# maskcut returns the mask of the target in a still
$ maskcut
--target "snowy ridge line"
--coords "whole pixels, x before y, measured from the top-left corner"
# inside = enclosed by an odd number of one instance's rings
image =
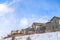
[[[46,34],[44,33],[32,33],[34,34],[29,34],[19,35],[21,34],[13,35],[8,37],[4,37],[4,39],[9,38],[13,36],[24,36],[33,35],[37,34],[35,35],[40,34],[41,35],[42,34]],[[46,32],[49,33],[54,33],[52,32]]]
[[[39,34],[34,34],[21,36],[16,36],[15,39],[18,40],[26,40],[28,37],[32,40],[60,40],[60,32],[49,32],[51,33],[47,33]],[[12,38],[11,37],[9,38],[3,39],[6,40],[11,40]]]
[[[50,32],[52,33],[48,33],[38,34],[28,35],[24,36],[20,36],[21,40],[26,40],[29,36],[31,39],[32,40],[60,40],[60,32]],[[18,35],[16,38],[18,40],[19,39],[20,40]]]

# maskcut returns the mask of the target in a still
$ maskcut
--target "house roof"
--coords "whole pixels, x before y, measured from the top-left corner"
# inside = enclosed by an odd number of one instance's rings
[[[51,21],[55,18],[60,19],[60,17],[55,16],[49,21]]]
[[[35,22],[31,25],[42,25],[44,23],[39,23]]]

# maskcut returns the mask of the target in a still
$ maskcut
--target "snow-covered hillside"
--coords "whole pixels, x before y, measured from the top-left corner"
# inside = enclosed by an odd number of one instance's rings
[[[52,33],[48,33],[38,34],[29,35],[21,36],[16,36],[15,39],[18,40],[27,40],[27,39],[29,36],[31,40],[60,40],[60,32],[50,32]],[[4,39],[7,40],[11,40],[11,38],[7,38],[9,39]]]

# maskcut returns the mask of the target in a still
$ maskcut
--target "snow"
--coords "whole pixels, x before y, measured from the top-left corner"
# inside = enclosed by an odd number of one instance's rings
[[[15,39],[20,40],[26,40],[29,36],[31,39],[32,40],[60,40],[60,32],[50,32],[52,33],[48,33],[36,34],[29,35],[21,36],[16,36]],[[7,40],[9,40],[8,38]]]

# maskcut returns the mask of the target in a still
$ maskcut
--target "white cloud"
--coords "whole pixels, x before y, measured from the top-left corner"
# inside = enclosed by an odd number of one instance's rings
[[[20,21],[19,26],[22,28],[26,28],[24,27],[28,26],[28,19],[26,18],[22,18]]]
[[[3,4],[0,4],[0,37],[6,35],[8,32],[10,32],[14,27],[13,27],[15,22],[16,22],[15,16],[13,14],[15,10],[16,10],[8,5],[8,4],[4,3]],[[8,16],[8,18],[6,16]],[[8,14],[8,15],[5,14]],[[10,14],[10,15],[9,14]],[[9,16],[8,15],[9,15]],[[12,28],[11,28],[12,27]]]
[[[26,18],[21,19],[21,22],[20,23],[24,25],[27,25],[28,21]]]
[[[33,22],[44,23],[48,22],[48,18],[49,19],[47,16],[43,16],[42,18],[42,16],[39,18],[33,16],[32,18],[28,18],[24,17],[25,18],[20,19],[19,27],[23,29],[24,28],[26,28],[32,25]]]
[[[8,4],[10,5],[15,4],[21,1],[22,0],[11,0],[13,1]]]
[[[46,16],[42,16],[44,17],[40,17],[40,18],[36,20],[37,22],[44,23],[48,22],[48,19],[50,19]]]
[[[16,29],[16,27],[15,29],[16,25],[17,19],[13,16],[9,16],[8,18],[4,16],[2,17],[0,17],[0,38],[2,36],[6,36],[10,31]],[[11,15],[12,15],[12,14],[11,13]],[[11,17],[12,17],[12,18],[11,19]]]
[[[0,16],[2,16],[8,13],[10,13],[14,12],[14,9],[10,7],[6,4],[0,4]]]

